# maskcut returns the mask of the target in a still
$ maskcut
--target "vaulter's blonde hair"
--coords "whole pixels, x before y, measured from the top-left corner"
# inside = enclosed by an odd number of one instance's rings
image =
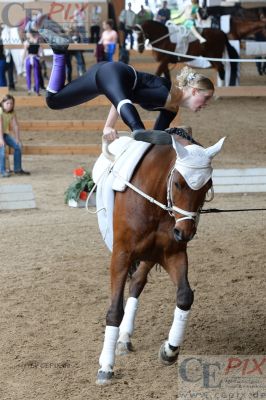
[[[193,69],[186,66],[187,67],[184,67],[176,77],[177,84],[179,88],[183,88],[187,86],[190,87],[205,91],[211,90],[214,91],[214,86],[212,81],[207,77],[194,71]]]

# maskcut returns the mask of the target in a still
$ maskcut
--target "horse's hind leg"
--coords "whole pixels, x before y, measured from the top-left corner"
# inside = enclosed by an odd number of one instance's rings
[[[222,62],[211,62],[212,66],[216,69],[218,74],[217,85],[221,87],[222,86],[224,86],[225,82],[225,68]]]
[[[113,376],[113,369],[115,361],[115,352],[117,341],[119,334],[119,326],[122,320],[124,312],[123,307],[124,289],[131,261],[127,253],[121,251],[118,255],[114,250],[112,257],[111,266],[111,304],[106,317],[106,325],[104,342],[102,351],[99,359],[100,367],[99,371],[98,371],[96,383],[99,384],[105,384],[109,383]]]
[[[176,304],[173,322],[167,340],[162,345],[159,352],[159,358],[162,363],[166,365],[171,365],[176,361],[178,356],[180,347],[183,341],[185,330],[187,323],[194,296],[189,284],[187,274],[187,269],[188,269],[186,252],[183,252],[176,257],[172,257],[167,263],[165,267],[171,278],[177,288],[176,297]]]
[[[124,313],[124,316],[119,329],[119,338],[117,343],[116,354],[119,355],[124,355],[133,350],[131,341],[131,337],[133,333],[134,327],[134,323],[136,315],[138,304],[138,298],[141,293],[147,282],[147,275],[155,263],[141,262],[132,277],[130,282],[129,289],[129,297],[127,301]]]

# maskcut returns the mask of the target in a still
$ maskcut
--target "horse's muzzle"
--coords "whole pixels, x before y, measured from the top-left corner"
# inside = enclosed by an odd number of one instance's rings
[[[187,242],[193,239],[194,236],[196,232],[196,229],[191,231],[190,229],[189,232],[186,232],[180,229],[176,228],[173,229],[174,239],[177,241]]]

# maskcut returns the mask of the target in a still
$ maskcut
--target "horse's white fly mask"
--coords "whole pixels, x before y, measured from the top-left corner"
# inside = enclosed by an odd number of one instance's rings
[[[220,139],[217,143],[212,146],[205,149],[203,147],[194,144],[183,147],[182,145],[175,141],[173,135],[172,138],[173,146],[176,151],[177,157],[174,168],[181,174],[190,188],[194,190],[198,190],[204,186],[212,176],[212,171],[211,162],[214,156],[219,153],[223,145],[225,138]]]

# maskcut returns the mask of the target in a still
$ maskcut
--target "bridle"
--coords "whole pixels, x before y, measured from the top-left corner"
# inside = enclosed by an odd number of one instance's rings
[[[174,173],[176,170],[176,166],[172,167],[172,168],[168,177],[167,186],[167,198],[168,212],[171,217],[175,218],[175,223],[180,222],[186,220],[190,220],[194,221],[195,225],[197,226],[199,221],[199,217],[202,206],[203,205],[200,206],[196,212],[187,211],[180,208],[174,205],[173,200],[173,179]],[[177,218],[175,214],[180,214],[184,216],[182,216]]]
[[[188,211],[174,205],[173,200],[173,176],[176,169],[175,164],[171,170],[168,176],[167,185],[167,205],[160,202],[147,194],[127,180],[116,172],[113,171],[114,176],[118,178],[124,182],[124,184],[140,195],[146,199],[150,202],[158,206],[168,212],[170,216],[174,218],[176,223],[186,220],[190,220],[194,221],[194,222],[197,227],[202,206],[200,206],[196,212],[192,211]],[[214,196],[213,187],[211,187],[211,195],[210,199],[204,201],[211,201]],[[176,214],[181,214],[181,217],[176,218]]]
[[[145,46],[146,39],[147,40],[149,40],[150,45],[153,46],[153,44],[157,43],[166,38],[170,36],[169,32],[165,35],[156,39],[155,40],[151,42],[150,39],[147,38],[143,29],[141,25],[137,24],[134,26],[138,27],[140,32],[142,33],[143,37],[143,42],[138,42],[138,46],[143,45],[141,46]]]
[[[192,220],[197,227],[199,220],[199,218],[203,204],[199,207],[197,211],[188,211],[181,208],[175,205],[173,201],[173,180],[174,172],[179,170],[176,167],[178,159],[178,155],[176,152],[176,157],[175,162],[170,171],[168,175],[167,184],[167,205],[160,202],[151,196],[147,194],[127,180],[116,171],[113,169],[117,160],[117,158],[115,162],[112,154],[108,149],[108,144],[103,142],[103,154],[110,160],[114,162],[108,168],[108,172],[111,173],[120,180],[128,187],[146,199],[150,202],[158,206],[169,213],[170,216],[174,218],[176,223],[186,220]],[[176,128],[175,133],[181,136],[189,141],[194,144],[197,144],[191,136],[187,134],[184,130]],[[209,199],[205,199],[203,203],[206,201],[211,202],[214,197],[214,193],[213,186],[210,187],[211,194]],[[209,168],[209,166],[202,166],[201,169]],[[176,217],[176,213],[182,216],[180,217]],[[169,133],[171,130],[169,127]],[[119,155],[121,156],[123,152]]]

